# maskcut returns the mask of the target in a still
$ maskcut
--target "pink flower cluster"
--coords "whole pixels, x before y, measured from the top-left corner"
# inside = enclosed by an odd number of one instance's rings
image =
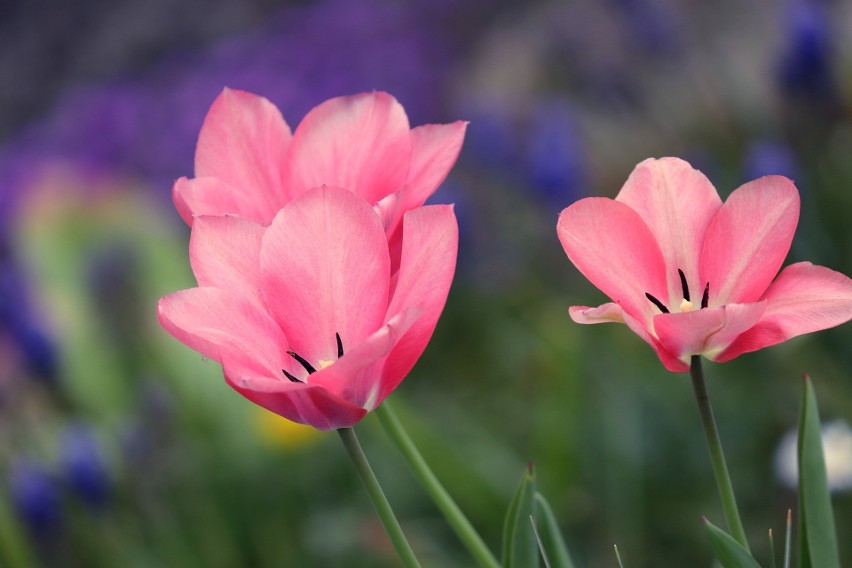
[[[456,161],[467,124],[463,122],[410,128],[403,108],[391,95],[379,92],[332,99],[311,110],[293,133],[277,109],[267,99],[227,88],[212,105],[201,131],[196,152],[196,178],[176,181],[173,194],[178,211],[192,228],[189,254],[198,287],[162,297],[157,308],[161,325],[180,341],[222,365],[226,381],[246,398],[288,419],[324,430],[351,426],[373,409],[402,381],[426,347],[445,303],[455,269],[458,240],[457,222],[451,205],[423,206]]]

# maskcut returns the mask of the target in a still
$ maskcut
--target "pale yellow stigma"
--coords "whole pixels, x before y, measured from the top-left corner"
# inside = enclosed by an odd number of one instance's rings
[[[322,369],[327,367],[332,364],[336,360],[329,360],[321,359],[318,361],[318,365],[319,369]]]
[[[680,312],[689,312],[693,310],[693,304],[689,300],[683,299],[680,305]]]

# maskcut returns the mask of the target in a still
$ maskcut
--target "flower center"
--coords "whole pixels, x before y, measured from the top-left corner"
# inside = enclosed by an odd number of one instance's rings
[[[294,358],[298,362],[302,365],[309,375],[317,371],[317,370],[311,363],[294,351],[287,351],[287,354]],[[344,353],[341,339],[339,333],[336,333],[337,353],[338,359],[342,357]],[[287,378],[292,382],[304,383],[307,382],[302,380],[282,368],[282,371]],[[334,360],[320,359],[317,363],[320,369],[323,369],[334,363]]]
[[[684,272],[678,268],[678,272],[682,288],[682,300],[678,307],[680,313],[685,313],[693,311],[695,307],[691,299],[688,284]],[[652,303],[663,313],[670,313],[670,310],[658,299],[646,291],[645,295],[648,300]],[[709,281],[705,286],[700,306],[700,310],[709,306]]]

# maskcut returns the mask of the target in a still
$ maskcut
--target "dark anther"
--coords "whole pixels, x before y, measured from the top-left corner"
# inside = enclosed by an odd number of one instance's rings
[[[288,379],[292,382],[304,383],[302,381],[284,369],[282,369],[282,371]]]
[[[344,353],[342,342],[339,333],[336,333],[337,348],[338,354],[338,358],[342,357]]]
[[[708,307],[709,299],[709,282],[708,282],[703,293],[703,295],[701,303],[701,308],[706,308]]]
[[[681,269],[677,269],[679,274],[683,293],[683,297],[686,301],[690,301],[690,296],[686,278],[684,273]]]
[[[316,369],[306,360],[302,357],[296,353],[292,351],[288,351],[287,353],[296,360],[306,369],[309,374],[316,372]]]
[[[646,292],[645,295],[647,298],[649,300],[654,304],[664,313],[669,313],[669,310],[656,298],[649,293]]]

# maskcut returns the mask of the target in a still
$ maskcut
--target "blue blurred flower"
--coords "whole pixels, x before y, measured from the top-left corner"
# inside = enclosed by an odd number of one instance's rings
[[[103,456],[93,432],[90,427],[80,423],[76,423],[66,427],[61,436],[61,462],[66,482],[72,491],[76,493],[81,499],[92,507],[99,508],[105,504],[109,496],[111,488],[111,480]]]
[[[798,177],[799,169],[796,158],[791,148],[779,140],[767,138],[760,138],[751,141],[747,147],[743,161],[743,179],[751,180],[768,175],[782,175],[794,180]]]
[[[559,210],[586,194],[589,172],[583,145],[578,133],[578,128],[570,106],[562,102],[552,102],[538,105],[532,115],[527,135],[529,140],[526,159],[526,168],[529,179],[547,204]]]
[[[21,522],[36,536],[46,536],[56,531],[61,526],[61,500],[57,485],[49,472],[41,465],[26,458],[19,458],[11,466],[8,479],[10,496],[14,510]]]
[[[783,91],[788,94],[808,96],[819,99],[833,99],[835,95],[835,82],[832,70],[832,61],[831,34],[828,19],[821,3],[817,0],[792,0],[787,8],[786,24],[783,36],[787,39],[778,64],[778,80]]]
[[[4,329],[14,341],[21,353],[30,373],[52,382],[56,379],[58,362],[56,348],[53,341],[39,326],[31,308],[24,279],[14,261],[0,252],[0,328]]]

